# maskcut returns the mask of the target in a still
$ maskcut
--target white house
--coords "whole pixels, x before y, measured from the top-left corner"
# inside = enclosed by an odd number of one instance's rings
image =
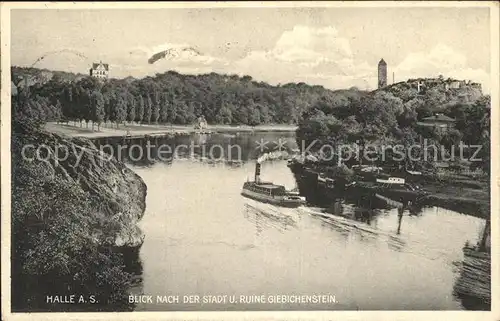
[[[93,63],[92,66],[92,67],[90,70],[90,76],[95,77],[101,79],[108,79],[109,75],[109,65],[101,62],[97,63]]]

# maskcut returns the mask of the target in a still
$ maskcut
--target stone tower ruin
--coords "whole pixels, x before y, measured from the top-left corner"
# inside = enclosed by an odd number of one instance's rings
[[[378,64],[378,88],[381,88],[387,86],[387,65],[383,58],[381,59]]]

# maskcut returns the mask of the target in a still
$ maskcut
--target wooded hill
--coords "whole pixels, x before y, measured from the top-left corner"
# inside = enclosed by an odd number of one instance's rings
[[[266,83],[253,80],[250,76],[222,75],[214,73],[199,75],[185,75],[172,71],[141,79],[128,78],[124,79],[112,79],[102,82],[93,78],[62,72],[13,67],[12,72],[13,86],[17,87],[18,94],[13,101],[15,110],[31,116],[48,120],[54,120],[60,117],[79,121],[92,120],[97,123],[109,120],[114,122],[133,121],[149,123],[163,123],[190,124],[200,116],[204,116],[209,123],[228,124],[244,124],[253,125],[273,123],[298,123],[304,112],[319,103],[331,101],[346,101],[349,97],[358,95],[363,92],[356,89],[334,91],[326,89],[321,86],[312,86],[302,83],[273,86]],[[29,93],[25,88],[23,78],[29,74]]]

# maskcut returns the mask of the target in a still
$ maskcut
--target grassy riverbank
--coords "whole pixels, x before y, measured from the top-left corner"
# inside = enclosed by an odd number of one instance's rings
[[[45,127],[47,131],[72,137],[98,138],[101,137],[120,137],[128,135],[135,136],[149,135],[186,134],[198,132],[200,131],[193,126],[171,125],[130,124],[124,124],[117,128],[113,123],[113,127],[101,125],[98,131],[96,125],[92,130],[92,123],[89,123],[88,128],[84,122],[81,128],[79,123],[75,124],[72,122],[65,124],[60,124],[53,122],[48,122]],[[297,126],[291,125],[270,125],[248,126],[210,125],[201,132],[222,133],[249,132],[294,132]]]
[[[445,181],[436,181],[426,182],[423,186],[431,194],[427,197],[426,204],[431,205],[438,206],[477,217],[483,218],[487,219],[490,215],[490,189],[489,182],[487,181],[476,180],[470,185],[462,181],[447,180]]]
[[[449,181],[445,182],[433,181],[427,181],[418,183],[421,187],[430,194],[418,202],[425,207],[434,206],[443,208],[479,218],[487,219],[490,215],[490,200],[489,185],[485,183],[480,186],[474,187],[464,186],[457,182]]]

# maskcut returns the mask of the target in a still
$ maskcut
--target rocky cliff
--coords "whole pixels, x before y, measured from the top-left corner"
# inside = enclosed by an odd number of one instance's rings
[[[43,176],[42,181],[63,182],[71,187],[82,190],[90,201],[92,212],[85,214],[94,216],[100,221],[106,221],[99,226],[112,226],[112,229],[102,230],[94,223],[95,229],[89,231],[95,241],[99,244],[114,245],[119,247],[136,248],[142,244],[144,236],[137,224],[144,214],[147,188],[142,179],[122,163],[95,148],[91,141],[81,138],[68,138],[55,134],[32,129],[28,126],[18,125],[13,134],[13,170],[17,167],[23,167],[25,176],[20,179],[26,179],[31,175]],[[41,217],[46,217],[52,213],[40,213]],[[51,195],[55,198],[63,195]],[[24,158],[21,154],[24,147]],[[48,212],[54,209],[46,208]],[[75,204],[77,210],[79,204]],[[61,189],[60,193],[66,192]]]
[[[141,271],[137,251],[143,243],[144,236],[137,224],[145,212],[146,186],[142,179],[122,163],[97,150],[90,141],[83,139],[73,139],[42,131],[39,124],[14,121],[12,125],[11,153],[12,157],[12,200],[11,204],[12,236],[11,270],[12,282],[12,310],[16,312],[77,311],[127,311],[134,308],[127,300],[128,290],[136,275]],[[98,303],[83,303],[75,305],[55,305],[47,302],[46,295],[95,295]]]

